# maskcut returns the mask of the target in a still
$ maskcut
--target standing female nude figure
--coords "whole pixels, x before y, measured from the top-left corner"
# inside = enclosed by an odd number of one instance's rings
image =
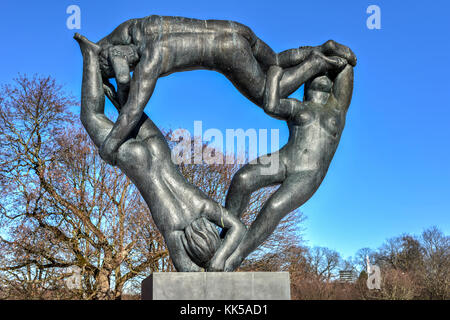
[[[250,28],[237,22],[217,20],[202,20],[178,17],[170,17],[154,15],[139,19],[131,19],[121,24],[110,34],[97,43],[101,47],[100,66],[105,85],[111,87],[107,79],[115,77],[117,84],[118,101],[123,105],[118,118],[100,148],[100,156],[111,165],[116,163],[117,150],[139,123],[143,111],[153,92],[158,78],[175,72],[199,69],[213,70],[224,74],[242,94],[264,109],[267,102],[265,98],[266,74],[271,66],[281,66],[284,71],[279,83],[281,96],[287,96],[296,90],[312,75],[350,63],[354,66],[356,59],[350,49],[331,40],[318,47],[304,47],[285,51],[277,54],[266,44],[255,35]],[[130,75],[130,71],[134,71],[132,79]]]
[[[229,212],[237,217],[241,217],[249,202],[251,194],[260,188],[273,185],[281,185],[267,201],[250,227],[239,245],[227,261],[225,265],[225,270],[233,270],[240,265],[244,258],[270,236],[282,218],[287,214],[302,205],[315,193],[325,176],[338,145],[345,123],[346,114],[351,100],[353,87],[353,67],[348,65],[342,70],[332,70],[326,75],[313,76],[305,86],[305,101],[301,102],[295,99],[286,99],[278,83],[283,76],[283,70],[278,67],[272,67],[269,71],[271,81],[268,85],[266,110],[278,118],[286,120],[289,130],[289,138],[287,144],[271,157],[272,161],[279,161],[278,165],[257,163],[244,165],[234,176],[229,189],[226,200],[226,207]],[[269,173],[268,167],[279,169]]]

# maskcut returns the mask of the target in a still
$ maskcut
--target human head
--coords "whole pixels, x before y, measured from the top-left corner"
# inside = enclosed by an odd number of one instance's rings
[[[110,46],[112,45],[102,47],[99,57],[100,67],[102,74],[103,78],[111,78],[115,77],[115,72],[112,65],[111,60],[116,57],[120,58],[125,59],[131,71],[133,71],[135,67],[139,60],[139,56],[137,50],[135,46],[130,44],[131,45],[118,45]]]
[[[220,237],[215,225],[204,217],[200,217],[187,226],[184,231],[184,236],[182,239],[185,249],[192,261],[197,265],[205,269],[207,268],[210,261],[219,247],[221,243]]]
[[[305,100],[310,101],[321,104],[325,104],[328,100],[333,84],[333,83],[328,76],[324,75],[325,76],[320,76],[313,79],[309,81],[305,84]]]

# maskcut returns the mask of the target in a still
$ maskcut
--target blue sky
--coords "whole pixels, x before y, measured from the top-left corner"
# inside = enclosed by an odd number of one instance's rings
[[[72,36],[74,31],[66,28],[66,8],[74,3],[81,8],[81,33],[96,42],[123,21],[152,14],[235,20],[247,25],[276,51],[307,45],[319,45],[330,38],[351,47],[358,57],[353,98],[341,142],[324,182],[310,201],[301,208],[307,216],[305,238],[311,246],[328,246],[349,257],[362,247],[378,247],[386,238],[405,233],[417,233],[435,224],[448,234],[450,230],[450,149],[450,79],[450,45],[448,40],[450,7],[449,1],[304,1],[300,0],[290,1],[132,1],[25,1],[1,1],[0,6],[0,34],[3,42],[0,83],[10,82],[18,73],[51,75],[65,86],[66,90],[79,97],[81,84],[81,54]],[[224,131],[228,128],[280,129],[280,145],[287,140],[286,123],[268,117],[263,111],[248,101],[220,74],[207,71],[196,71],[175,74],[159,80],[154,95],[145,110],[160,127],[193,129],[194,120],[203,120],[203,129],[217,128]],[[381,8],[381,30],[369,30],[366,26],[366,8],[373,3]]]

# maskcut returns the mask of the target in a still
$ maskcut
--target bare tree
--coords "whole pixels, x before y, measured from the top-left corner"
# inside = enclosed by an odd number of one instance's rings
[[[149,210],[134,186],[120,171],[105,164],[69,109],[77,103],[65,93],[52,79],[35,77],[31,79],[21,75],[13,85],[3,87],[0,96],[0,183],[2,187],[0,203],[0,221],[2,229],[0,241],[0,287],[16,288],[10,294],[20,298],[51,298],[64,297],[88,299],[120,299],[126,287],[135,287],[143,277],[154,271],[169,271],[174,270],[163,240],[152,220]],[[180,169],[187,179],[198,186],[214,200],[223,203],[232,177],[239,165],[202,164],[198,165],[181,165]],[[302,218],[301,212],[295,212],[283,220],[276,232],[260,249],[264,255],[290,245],[298,240],[297,224]],[[247,224],[252,221],[273,189],[265,189],[255,194],[244,219]],[[64,280],[71,275],[70,268],[76,266],[81,270],[82,283],[80,290],[67,290],[64,286]]]
[[[234,174],[241,168],[243,162],[246,158],[246,154],[223,154],[219,151],[200,141],[195,141],[199,137],[194,137],[190,146],[190,150],[183,151],[191,154],[179,166],[181,172],[189,182],[197,186],[207,195],[213,200],[224,206],[227,192]],[[249,257],[251,263],[256,259],[265,255],[282,254],[286,248],[299,245],[302,241],[302,224],[305,218],[301,211],[297,209],[286,216],[280,223],[272,235],[253,253]],[[269,197],[276,191],[278,187],[267,187],[259,190],[253,193],[249,204],[241,219],[248,227],[254,220]],[[217,161],[204,161],[200,163],[194,163],[195,155],[196,151],[214,158]],[[172,131],[166,133],[167,140],[171,141]],[[195,142],[201,147],[199,151],[195,149]]]
[[[328,281],[332,280],[336,275],[337,270],[341,262],[340,254],[336,251],[325,247],[313,247],[307,254],[307,259],[309,267],[313,273],[323,280]]]
[[[0,181],[2,185],[1,214],[4,226],[1,239],[3,252],[2,269],[14,277],[25,270],[39,271],[38,281],[42,282],[41,270],[55,270],[77,265],[82,270],[83,282],[82,298],[97,299],[120,298],[126,282],[147,270],[162,270],[170,265],[167,260],[167,251],[160,235],[153,224],[146,206],[130,181],[116,169],[108,166],[100,159],[89,139],[80,129],[71,127],[73,116],[67,109],[75,104],[51,78],[33,78],[19,77],[14,86],[4,86],[1,93],[0,118],[0,134],[1,148]],[[64,271],[59,271],[56,278],[64,278]],[[32,281],[28,275],[21,283]],[[41,289],[49,283],[40,285]]]
[[[374,253],[376,263],[381,267],[382,279],[381,289],[379,293],[362,290],[362,294],[365,298],[376,299],[448,299],[450,292],[449,284],[450,282],[449,273],[450,267],[449,260],[450,254],[449,237],[444,235],[437,227],[432,227],[424,231],[420,237],[406,234],[389,239]]]
[[[443,232],[434,226],[424,231],[421,236],[421,242],[423,250],[423,267],[424,273],[422,278],[423,282],[424,294],[428,299],[439,299],[446,300],[450,298],[450,237],[443,234]]]

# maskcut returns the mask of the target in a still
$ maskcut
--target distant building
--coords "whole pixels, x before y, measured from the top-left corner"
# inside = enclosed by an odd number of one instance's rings
[[[355,274],[353,270],[342,270],[340,271],[339,272],[339,281],[343,283],[351,283],[355,282],[356,278]]]

